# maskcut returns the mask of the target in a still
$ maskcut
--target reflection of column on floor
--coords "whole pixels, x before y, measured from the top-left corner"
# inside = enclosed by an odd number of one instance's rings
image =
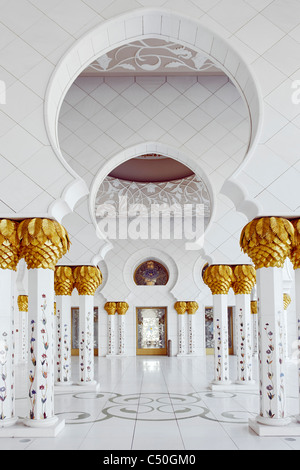
[[[120,355],[125,355],[125,316],[128,310],[129,306],[126,302],[118,302],[117,301],[116,308],[118,315],[118,338],[119,336],[118,353]]]
[[[79,296],[79,336],[80,340],[79,365],[79,369],[80,385],[88,385],[95,384],[94,377],[94,296],[96,291],[102,282],[102,274],[98,267],[94,266],[77,266],[73,272],[75,281],[74,285],[78,292]]]
[[[228,333],[228,293],[234,279],[232,267],[224,265],[210,265],[205,271],[203,275],[203,279],[205,283],[211,290],[213,297],[214,338],[214,357],[215,361],[214,372],[214,380],[212,385],[230,385],[229,368]]]
[[[191,355],[195,355],[196,353],[195,328],[195,315],[199,307],[197,302],[193,301],[189,301],[191,302],[187,302],[188,324],[188,354]]]
[[[13,275],[17,268],[19,260],[19,243],[17,235],[17,223],[3,218],[0,222],[0,297],[1,301],[0,306],[0,427],[6,427],[15,424],[18,418],[15,415],[15,395],[14,364],[13,311],[14,307],[13,290]]]
[[[116,354],[115,333],[115,315],[117,310],[117,306],[116,302],[107,302],[104,307],[107,312],[108,316],[108,356],[112,356]]]
[[[251,339],[252,335],[251,328],[251,293],[256,282],[256,271],[253,265],[238,265],[234,267],[234,281],[232,286],[235,294],[236,304],[237,326],[237,383],[244,385],[253,383],[252,358],[252,343]]]
[[[259,344],[260,400],[260,413],[253,425],[283,426],[290,423],[290,419],[287,417],[286,398],[285,360],[283,346],[282,318],[283,310],[283,266],[292,246],[294,237],[294,227],[287,219],[276,217],[264,217],[251,222],[243,229],[240,240],[242,249],[254,262],[257,272],[258,311],[259,317]]]
[[[186,354],[186,318],[185,314],[187,309],[187,305],[186,302],[180,301],[179,301],[175,303],[174,307],[177,312],[178,316],[178,356],[182,356]]]
[[[71,375],[72,377],[71,364],[71,297],[74,287],[74,277],[72,268],[68,266],[59,266],[55,268],[54,288],[55,286],[56,302],[57,348],[56,367],[56,381],[57,385],[72,385]]]

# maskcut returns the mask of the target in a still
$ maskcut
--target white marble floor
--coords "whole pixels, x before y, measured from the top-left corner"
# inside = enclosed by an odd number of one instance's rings
[[[132,450],[174,450],[178,452],[193,450],[300,450],[300,438],[282,437],[265,438],[259,437],[248,428],[248,419],[257,416],[259,409],[259,399],[258,388],[253,391],[247,391],[240,388],[231,392],[210,391],[209,384],[213,375],[213,357],[195,358],[187,357],[175,358],[135,357],[125,358],[95,358],[95,375],[100,384],[100,392],[94,392],[72,391],[55,393],[55,413],[66,420],[65,429],[55,438],[0,438],[0,449],[27,450]],[[297,369],[295,363],[287,362],[288,412],[291,416],[298,414],[299,408]],[[16,373],[16,413],[21,417],[25,415],[27,406],[26,391],[26,367],[18,365]],[[73,377],[76,381],[78,366],[78,358],[73,358]],[[235,377],[235,357],[231,357],[231,374]],[[255,361],[255,376],[257,380],[257,361]]]

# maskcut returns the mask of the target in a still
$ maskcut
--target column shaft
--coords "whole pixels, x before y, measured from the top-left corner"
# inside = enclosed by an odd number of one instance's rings
[[[71,362],[71,297],[67,295],[56,295],[56,307],[57,329],[58,336],[57,341],[57,375],[56,379],[58,384],[64,385],[68,385],[72,383],[71,378],[72,374],[71,367],[72,367]]]
[[[230,384],[229,375],[229,362],[228,339],[228,302],[227,295],[223,294],[213,295],[213,307],[214,329],[214,369],[214,384]]]
[[[28,310],[29,332],[29,343],[30,343],[28,364],[29,368],[29,404],[28,415],[25,424],[29,426],[43,426],[52,425],[57,419],[54,415],[54,272],[50,269],[30,269],[28,272]]]
[[[108,316],[108,356],[111,356],[116,354],[115,332],[115,314],[111,314],[109,315]]]
[[[178,356],[181,356],[186,354],[186,315],[184,314],[178,314]]]
[[[246,384],[252,383],[253,374],[252,369],[252,362],[251,317],[251,311],[250,294],[238,294],[235,296],[236,300],[237,329],[237,383]]]
[[[283,304],[282,297],[283,287],[282,268],[261,268],[257,270],[258,299],[259,303],[259,351],[260,373],[260,415],[256,421],[262,424],[279,425],[277,426],[288,424],[289,420],[286,413],[286,389],[285,382],[284,361],[283,338],[282,323],[281,319],[283,310]]]
[[[91,295],[79,295],[79,328],[80,346],[79,375],[81,384],[89,384],[94,382],[94,297]]]
[[[195,315],[193,314],[189,314],[188,317],[188,333],[189,331],[188,338],[189,338],[188,351],[189,355],[194,355],[196,352],[195,330]]]
[[[298,268],[299,269],[295,269],[295,285],[296,307],[296,311],[297,327],[298,349],[297,360],[298,372],[299,394],[299,411],[300,409],[300,269]],[[300,422],[300,414],[299,412],[298,418],[298,422]]]
[[[0,427],[5,427],[14,424],[18,420],[15,416],[15,394],[14,371],[14,340],[13,313],[14,307],[12,283],[12,278],[13,272],[8,269],[0,269],[0,348]]]

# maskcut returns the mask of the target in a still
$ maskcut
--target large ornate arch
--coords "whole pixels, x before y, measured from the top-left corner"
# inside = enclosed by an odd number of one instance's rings
[[[218,65],[229,77],[239,90],[249,111],[251,126],[251,136],[248,151],[244,160],[238,169],[225,184],[223,192],[231,199],[238,208],[248,216],[252,216],[257,210],[257,206],[252,202],[247,200],[247,195],[244,189],[240,186],[236,177],[246,163],[250,159],[258,141],[262,127],[263,107],[259,88],[251,70],[236,50],[225,40],[213,31],[208,29],[200,22],[166,10],[150,8],[133,11],[102,23],[78,40],[60,61],[51,78],[46,95],[45,108],[45,124],[51,144],[57,156],[73,175],[74,172],[65,161],[60,150],[57,127],[61,105],[70,87],[81,72],[95,59],[115,48],[132,41],[153,37],[175,41],[204,54]],[[67,188],[61,199],[52,205],[51,210],[53,215],[66,212],[65,204],[72,209],[80,199],[90,192],[79,176],[76,181]]]

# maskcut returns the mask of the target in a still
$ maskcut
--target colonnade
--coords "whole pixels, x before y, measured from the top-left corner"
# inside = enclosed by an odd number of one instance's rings
[[[193,301],[179,301],[175,303],[174,307],[177,312],[178,316],[178,356],[194,355],[196,350],[195,341],[195,320],[194,322],[195,315],[199,307],[197,302]],[[188,338],[188,344],[186,344],[186,338]],[[187,319],[186,316],[186,312],[187,314]],[[188,332],[188,334],[185,333]]]
[[[71,286],[73,282],[81,297],[82,318],[85,323],[81,327],[81,384],[92,381],[93,368],[90,359],[89,351],[91,334],[87,321],[93,300],[93,294],[102,281],[101,273],[97,267],[77,267],[73,269],[66,267],[56,267],[60,258],[66,254],[70,247],[69,237],[64,227],[55,220],[34,218],[19,221],[0,219],[0,389],[0,428],[8,428],[19,420],[15,413],[14,317],[14,274],[21,259],[25,260],[28,271],[28,296],[19,296],[18,307],[23,316],[22,322],[28,321],[28,394],[27,413],[22,422],[29,428],[49,428],[55,426],[59,421],[54,412],[54,390],[56,365],[58,380],[67,384],[70,379],[67,356],[69,329],[65,316],[70,313],[68,298],[71,294]],[[54,362],[55,352],[55,333],[56,329],[54,312],[55,294],[60,327],[66,328],[65,332],[60,329],[58,363]],[[25,333],[21,340],[25,344],[27,340]],[[23,348],[23,355],[27,348]]]
[[[258,312],[258,342],[259,362],[260,412],[255,420],[250,421],[250,426],[261,435],[275,435],[275,431],[264,431],[268,429],[281,428],[281,435],[292,433],[300,436],[300,428],[290,429],[291,419],[287,414],[286,403],[286,385],[285,364],[287,345],[285,325],[287,321],[285,312],[291,300],[288,294],[283,292],[283,268],[287,257],[292,261],[295,271],[297,324],[300,331],[300,219],[288,219],[280,217],[263,217],[254,220],[245,226],[241,233],[240,244],[242,251],[249,256],[254,265],[227,266],[221,265],[212,265],[207,268],[203,276],[204,281],[210,288],[213,295],[214,311],[215,345],[215,384],[230,385],[228,357],[227,304],[227,297],[230,287],[234,290],[236,297],[237,312],[240,318],[238,358],[238,375],[240,383],[248,383],[252,380],[251,365],[251,355],[249,351],[249,311]],[[257,282],[257,304],[251,299],[250,294],[255,282],[255,273]],[[298,342],[298,360],[299,382],[300,386],[300,375],[299,362],[300,342]]]
[[[104,307],[108,315],[108,357],[118,355],[125,355],[125,316],[128,310],[129,306],[126,302],[107,302]],[[116,321],[116,312],[118,315],[118,324]],[[118,338],[118,342],[116,342],[116,337]],[[116,333],[116,327],[117,329],[117,336]]]

